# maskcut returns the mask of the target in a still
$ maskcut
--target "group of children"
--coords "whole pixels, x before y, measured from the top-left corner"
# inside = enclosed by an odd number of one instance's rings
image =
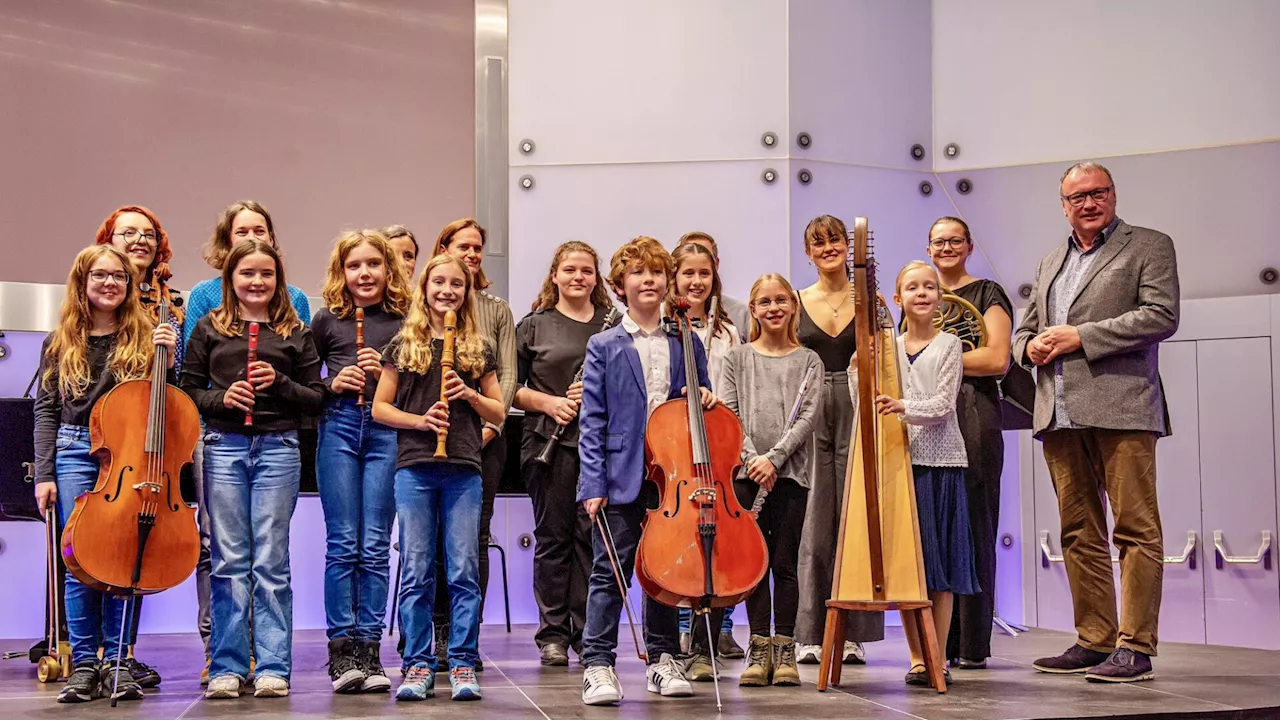
[[[54,502],[64,523],[77,495],[91,488],[98,474],[86,427],[91,405],[116,383],[145,376],[156,344],[177,352],[180,387],[194,399],[205,425],[198,456],[201,514],[211,538],[208,698],[237,698],[252,675],[255,697],[287,696],[291,674],[292,603],[288,533],[300,481],[298,429],[305,417],[321,416],[316,470],[327,530],[325,603],[334,691],[387,692],[392,684],[381,664],[379,642],[388,597],[390,526],[399,518],[401,559],[402,679],[395,698],[418,701],[434,695],[436,673],[448,671],[453,700],[480,699],[476,674],[480,615],[481,455],[486,427],[501,426],[506,414],[495,341],[477,327],[477,267],[455,252],[436,252],[414,283],[411,255],[378,231],[345,232],[335,244],[324,287],[324,306],[307,325],[305,296],[288,284],[269,215],[255,203],[239,203],[224,214],[209,250],[222,276],[197,286],[177,327],[147,324],[141,295],[166,296],[168,244],[154,216],[140,207],[108,219],[111,240],[80,252],[70,274],[59,327],[46,342],[37,411],[37,494],[41,507]],[[623,577],[631,577],[646,510],[656,502],[656,487],[646,481],[644,435],[648,417],[660,403],[687,395],[709,407],[722,402],[742,418],[745,434],[741,471],[732,488],[744,508],[764,496],[758,519],[769,550],[770,572],[746,602],[751,634],[741,685],[799,685],[794,634],[800,592],[796,577],[810,481],[814,428],[822,406],[821,358],[798,341],[801,299],[783,275],[764,274],[751,287],[745,343],[722,298],[715,248],[688,236],[672,254],[653,238],[638,237],[615,252],[602,279],[596,252],[583,242],[558,247],[538,301],[515,331],[519,371],[513,405],[528,413],[521,454],[537,524],[534,579],[541,620],[536,638],[546,665],[566,665],[572,648],[585,668],[581,698],[586,705],[615,704],[624,696],[614,669],[622,599],[600,527],[605,527]],[[964,505],[964,446],[956,455],[956,398],[961,369],[958,342],[931,325],[941,289],[936,271],[920,262],[899,274],[894,299],[904,310],[908,329],[899,342],[907,367],[904,399],[877,398],[878,410],[910,422],[926,572],[942,639],[949,628],[950,594],[976,590]],[[68,576],[66,601],[75,670],[59,701],[82,702],[104,694],[119,656],[105,639],[120,624],[119,605]],[[709,679],[711,669],[682,659],[678,610],[646,598],[647,690],[666,696],[691,695],[689,680]],[[662,321],[676,295],[690,300],[700,389],[684,387],[684,350]],[[446,669],[432,650],[437,561],[443,564],[451,620]],[[713,659],[717,639],[695,625],[692,656]],[[129,700],[143,696],[135,677],[124,673],[116,695]],[[441,371],[447,331],[454,340],[452,369]],[[559,445],[546,463],[536,460],[554,435]],[[919,639],[912,636],[912,681],[920,661]]]

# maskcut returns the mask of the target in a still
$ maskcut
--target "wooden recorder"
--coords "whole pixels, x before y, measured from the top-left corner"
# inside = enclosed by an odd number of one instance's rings
[[[441,359],[441,379],[440,402],[448,404],[445,388],[446,383],[445,378],[448,373],[453,370],[454,362],[454,352],[456,325],[456,313],[452,310],[445,312],[443,347]],[[446,446],[448,432],[447,428],[442,428],[437,434],[437,446],[433,456],[437,459],[447,459]]]

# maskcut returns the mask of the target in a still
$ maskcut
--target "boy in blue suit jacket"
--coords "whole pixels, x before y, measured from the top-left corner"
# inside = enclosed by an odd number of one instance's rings
[[[674,278],[674,263],[665,249],[653,238],[639,237],[623,246],[612,257],[609,281],[628,310],[620,325],[590,337],[585,358],[579,444],[581,463],[577,498],[594,521],[599,512],[608,527],[623,577],[632,576],[644,513],[658,502],[656,485],[644,482],[646,465],[643,441],[648,417],[659,404],[685,395],[683,353],[679,337],[668,334],[662,326],[662,303]],[[589,582],[582,660],[585,667],[582,698],[586,705],[616,704],[623,696],[614,668],[622,600],[598,525],[593,525],[593,566]],[[669,697],[693,694],[676,657],[679,653],[678,611],[646,596],[643,614],[645,642],[650,662],[647,673],[647,690]],[[694,335],[701,401],[708,408],[719,402],[709,391],[705,352]]]

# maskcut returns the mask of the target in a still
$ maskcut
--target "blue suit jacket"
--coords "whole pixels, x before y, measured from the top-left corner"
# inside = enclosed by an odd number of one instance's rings
[[[579,439],[580,473],[577,497],[579,502],[594,498],[607,497],[610,504],[628,504],[637,500],[646,472],[644,438],[647,425],[647,392],[641,362],[631,335],[621,324],[589,338],[584,362],[583,389]],[[679,335],[669,336],[671,386],[667,399],[680,398],[685,384],[685,363]],[[700,340],[694,335],[694,349],[700,385],[710,389],[705,352]]]

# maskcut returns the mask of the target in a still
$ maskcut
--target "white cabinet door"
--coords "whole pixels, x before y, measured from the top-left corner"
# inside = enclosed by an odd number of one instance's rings
[[[1212,565],[1212,537],[1206,542],[1200,531],[1200,454],[1197,385],[1197,342],[1166,342],[1160,346],[1160,372],[1168,404],[1173,434],[1157,442],[1157,490],[1163,534],[1165,559],[1159,637],[1160,641],[1205,643],[1205,620],[1204,579]],[[1195,533],[1194,570],[1190,559],[1184,563],[1173,562],[1173,558],[1181,556],[1188,545],[1189,533]]]
[[[1276,489],[1272,395],[1272,365],[1269,338],[1199,341],[1198,345],[1198,384],[1201,475],[1202,531],[1205,542],[1205,605],[1206,637],[1208,644],[1280,649],[1280,600],[1275,562],[1216,563],[1213,545],[1216,533],[1221,533],[1221,545],[1228,555],[1242,558],[1262,554],[1269,559],[1276,534]],[[1264,533],[1272,539],[1270,544],[1263,548]]]
[[[640,162],[787,157],[787,0],[651,0],[629,3],[570,0],[516,0],[509,8],[509,132],[511,165]],[[532,154],[521,154],[520,142],[528,137],[536,144]],[[778,142],[767,148],[760,141],[766,130],[775,133]]]

